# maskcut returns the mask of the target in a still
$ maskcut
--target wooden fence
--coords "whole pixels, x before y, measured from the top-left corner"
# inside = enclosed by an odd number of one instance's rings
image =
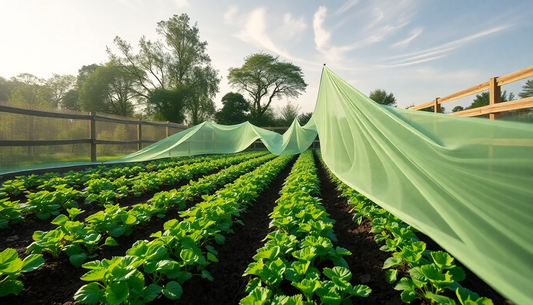
[[[138,151],[142,148],[142,144],[150,144],[156,142],[152,140],[142,140],[142,126],[147,125],[165,127],[165,138],[170,135],[170,128],[186,129],[190,126],[177,124],[166,122],[154,122],[142,121],[137,119],[127,118],[114,118],[97,115],[94,111],[87,114],[76,114],[60,113],[37,110],[22,109],[18,108],[0,105],[0,112],[18,114],[41,117],[78,120],[87,120],[89,128],[89,137],[84,139],[62,140],[0,140],[0,146],[32,146],[55,145],[84,144],[90,144],[90,156],[91,162],[95,162],[97,158],[97,145],[104,145],[113,144],[117,145],[126,144],[137,144]],[[123,124],[135,124],[137,127],[137,140],[131,141],[120,141],[96,140],[96,121]]]
[[[440,104],[484,91],[489,89],[489,105],[481,107],[450,113],[451,115],[464,116],[476,116],[489,114],[489,119],[495,119],[498,113],[514,110],[529,108],[533,107],[533,97],[529,97],[517,100],[501,103],[501,86],[529,77],[533,76],[533,66],[523,69],[501,77],[493,77],[488,81],[441,98],[437,98],[432,101],[416,106],[410,107],[409,110],[417,110],[434,107],[434,113],[440,113]]]

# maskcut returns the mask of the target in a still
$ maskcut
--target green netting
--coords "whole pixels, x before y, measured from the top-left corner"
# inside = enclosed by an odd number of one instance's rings
[[[316,106],[312,119],[302,128],[296,120],[284,135],[259,128],[248,123],[230,126],[219,125],[207,122],[178,133],[114,162],[144,161],[160,158],[189,155],[239,152],[259,138],[270,151],[276,154],[295,154],[307,149],[319,133],[323,158],[332,171],[344,182],[403,220],[428,235],[498,291],[518,304],[532,304],[533,270],[533,125],[529,124],[460,117],[424,112],[417,112],[378,105],[324,67]]]

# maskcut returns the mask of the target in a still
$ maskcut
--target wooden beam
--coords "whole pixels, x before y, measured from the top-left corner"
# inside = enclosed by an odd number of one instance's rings
[[[150,140],[146,140],[136,141],[137,140],[129,141],[120,141],[102,140],[96,140],[95,142],[100,145],[101,144],[105,145],[109,144],[118,145],[135,144],[144,143],[149,144],[157,142],[157,141]]]
[[[140,124],[137,124],[137,140],[138,144],[137,146],[137,150],[141,150],[142,148],[142,124],[138,123]]]
[[[533,108],[533,97],[529,97],[523,99],[495,104],[472,109],[469,109],[457,112],[450,113],[450,115],[463,116],[476,116],[493,113],[503,112],[507,111],[514,110],[529,108]]]
[[[92,139],[76,139],[74,140],[0,140],[0,146],[41,146],[58,145],[62,145],[83,144],[92,143]]]
[[[448,102],[457,99],[477,93],[484,91],[489,89],[489,82],[485,82],[469,88],[468,88],[441,98],[439,100],[440,103]]]
[[[499,87],[500,86],[513,82],[514,82],[521,79],[526,78],[533,76],[533,66],[530,66],[530,67],[514,72],[504,76],[498,78],[497,82]]]
[[[45,111],[37,110],[24,109],[6,106],[0,105],[0,112],[12,113],[17,114],[36,116],[43,117],[55,118],[70,119],[75,119],[90,120],[92,116],[88,115],[69,114],[63,113],[58,113]]]
[[[432,102],[428,102],[420,105],[414,106],[409,108],[409,110],[419,110],[427,108],[434,106],[434,101],[430,101]]]

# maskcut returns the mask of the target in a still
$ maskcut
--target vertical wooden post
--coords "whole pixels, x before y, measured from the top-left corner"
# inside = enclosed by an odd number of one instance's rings
[[[169,137],[170,133],[169,126],[169,121],[167,121],[165,136],[165,137]]]
[[[489,84],[490,85],[489,94],[490,98],[489,99],[489,105],[493,105],[501,102],[501,88],[497,83],[497,77],[494,77],[490,79]],[[492,120],[497,119],[495,118],[499,115],[496,113],[490,113],[488,117]]]
[[[96,126],[94,116],[95,118],[96,113],[95,112],[91,112],[88,114],[92,117],[91,118],[89,122],[89,136],[91,141],[90,146],[90,158],[91,162],[95,162],[97,161],[97,157],[96,152],[97,152],[96,147],[96,142],[95,144],[96,138]]]
[[[438,103],[439,99],[440,98],[435,98],[434,103],[434,112],[436,113],[440,113],[441,111],[441,106],[439,102]]]
[[[137,132],[138,148],[136,149],[140,150],[142,149],[142,145],[141,140],[142,142],[142,125],[140,121],[138,125],[137,123]]]

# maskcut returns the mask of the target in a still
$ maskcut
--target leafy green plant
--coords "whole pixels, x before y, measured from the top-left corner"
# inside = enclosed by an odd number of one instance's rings
[[[8,228],[9,223],[17,223],[24,220],[22,209],[19,204],[19,201],[9,201],[8,198],[0,199],[0,229]]]
[[[44,260],[41,255],[29,255],[23,260],[20,259],[15,249],[8,248],[1,252],[0,253],[0,297],[12,294],[18,295],[24,288],[22,281],[17,279],[20,273],[33,271],[44,264]]]
[[[16,179],[12,180],[8,180],[3,183],[1,188],[0,189],[1,192],[4,192],[9,195],[16,196],[20,195],[24,192],[26,191],[26,187],[24,181],[18,180],[19,179]]]

